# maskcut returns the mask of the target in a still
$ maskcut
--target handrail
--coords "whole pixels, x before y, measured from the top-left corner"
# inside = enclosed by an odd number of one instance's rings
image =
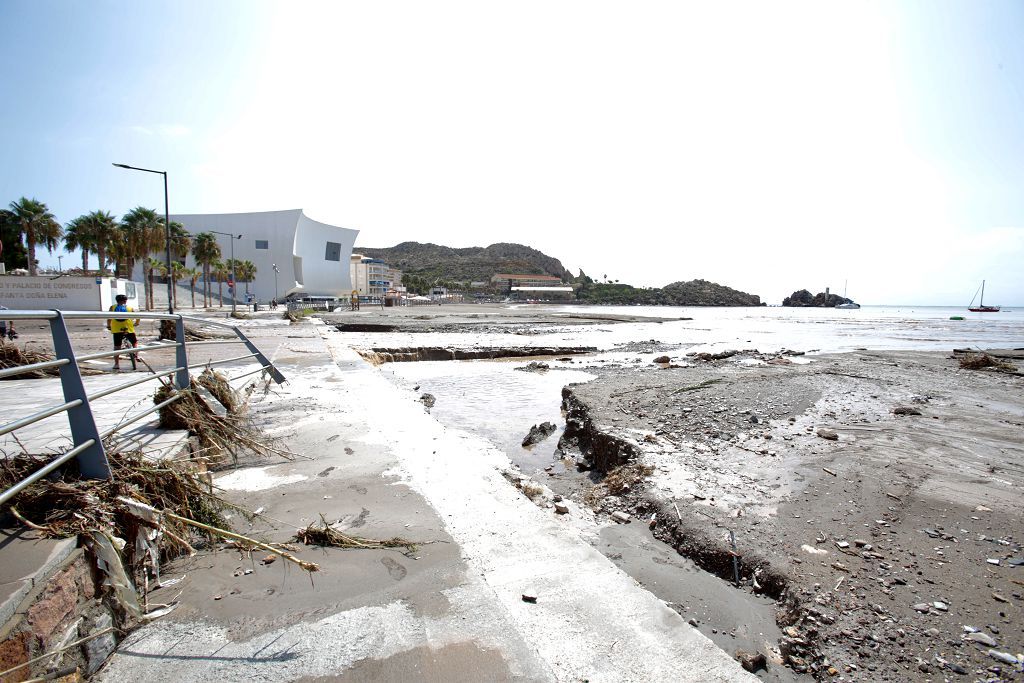
[[[66,359],[60,359],[52,361],[46,361],[24,366],[17,366],[0,370],[0,379],[7,377],[34,371],[63,366],[68,364],[70,361]]]
[[[0,370],[0,379],[39,370],[58,368],[65,402],[10,422],[0,424],[0,437],[61,413],[67,413],[73,446],[0,495],[0,504],[7,502],[28,486],[76,457],[83,477],[108,479],[111,475],[104,450],[104,440],[180,399],[190,384],[189,369],[240,362],[255,358],[259,366],[256,370],[228,379],[232,381],[257,373],[268,372],[275,381],[282,383],[285,379],[274,365],[236,325],[178,314],[141,312],[42,310],[27,311],[3,311],[3,318],[10,320],[48,320],[56,359]],[[147,320],[171,320],[175,322],[176,341],[160,341],[133,348],[76,355],[73,351],[65,320],[106,320],[125,317]],[[170,349],[175,349],[174,367],[89,393],[85,389],[78,363],[89,360]],[[173,376],[176,391],[170,398],[141,412],[130,415],[116,425],[100,433],[94,419],[91,402],[142,384]],[[251,353],[231,358],[189,364],[188,347],[243,343]],[[185,338],[185,321],[199,325],[227,328],[238,338],[187,342]]]
[[[77,446],[59,456],[40,469],[35,471],[20,482],[14,485],[6,491],[0,494],[0,504],[5,503],[31,484],[47,475],[97,443],[94,439],[90,439]]]
[[[83,400],[76,399],[41,411],[2,426],[0,426],[0,436],[16,430],[83,404]]]
[[[246,355],[240,356],[233,358],[214,361],[209,361],[192,365],[189,366],[189,369],[225,364],[251,358],[259,355],[258,352]]]
[[[182,369],[180,367],[158,373],[146,375],[140,379],[135,380],[120,384],[110,388],[89,395],[88,398],[91,401],[104,397],[133,386],[171,375]]]
[[[109,436],[153,413],[174,402],[182,398],[183,394],[179,393],[175,393],[172,397],[156,405],[145,411],[134,416],[130,419],[119,423],[113,427],[106,430],[99,435],[104,439]]]

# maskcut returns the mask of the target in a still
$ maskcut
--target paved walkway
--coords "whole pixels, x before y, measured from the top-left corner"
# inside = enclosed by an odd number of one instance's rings
[[[582,539],[569,521],[534,505],[504,480],[505,456],[474,436],[445,428],[427,414],[415,394],[397,388],[345,346],[342,335],[315,321],[292,326],[262,321],[250,329],[259,347],[274,358],[290,382],[253,401],[252,409],[268,432],[301,457],[292,462],[265,463],[219,475],[217,482],[233,502],[264,512],[251,528],[238,517],[237,530],[277,541],[289,540],[297,528],[324,517],[366,537],[402,536],[421,543],[414,554],[390,550],[303,549],[300,555],[323,569],[310,577],[281,559],[265,566],[259,559],[224,550],[178,561],[164,576],[185,576],[174,588],[160,589],[149,600],[172,599],[182,589],[177,610],[129,636],[100,675],[100,680],[250,681],[299,679],[469,681],[517,679],[539,681],[757,680]],[[536,594],[536,603],[523,602],[523,593]]]

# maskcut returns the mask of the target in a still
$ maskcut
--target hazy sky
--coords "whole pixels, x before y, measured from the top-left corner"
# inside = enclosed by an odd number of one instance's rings
[[[97,208],[121,214],[138,204],[163,209],[160,177],[113,168],[114,161],[170,171],[172,213],[247,211],[302,208],[314,219],[361,230],[356,246],[389,246],[408,240],[478,247],[501,241],[522,242],[560,259],[568,268],[643,286],[702,277],[753,293],[774,304],[798,288],[843,290],[862,303],[965,304],[985,277],[988,303],[1024,304],[1024,2],[862,2],[423,2],[60,2],[3,0],[0,4],[0,73],[4,106],[0,108],[0,203],[25,195],[45,201],[62,222]]]

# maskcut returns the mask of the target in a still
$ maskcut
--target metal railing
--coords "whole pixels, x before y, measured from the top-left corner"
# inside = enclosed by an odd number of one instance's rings
[[[38,310],[34,311],[3,311],[3,318],[10,321],[48,320],[55,359],[26,365],[0,369],[0,380],[41,370],[58,369],[64,401],[18,419],[0,424],[0,437],[61,413],[67,413],[73,446],[57,455],[40,469],[0,494],[0,504],[7,502],[30,484],[46,476],[75,457],[83,478],[108,479],[111,475],[103,443],[107,438],[179,399],[191,385],[189,369],[240,362],[255,358],[260,368],[228,379],[232,381],[258,373],[267,373],[278,385],[286,380],[273,364],[237,326],[178,314],[134,312],[127,314],[133,319],[175,321],[175,341],[163,341],[142,345],[135,348],[75,355],[65,320],[105,320],[126,317],[124,312]],[[173,367],[91,393],[87,393],[78,362],[146,352],[172,349],[174,353]],[[147,382],[170,377],[176,392],[168,399],[144,411],[132,415],[101,432],[94,418],[91,402]],[[188,347],[242,343],[250,353],[236,357],[189,364]],[[237,339],[186,341],[185,321],[232,330]]]

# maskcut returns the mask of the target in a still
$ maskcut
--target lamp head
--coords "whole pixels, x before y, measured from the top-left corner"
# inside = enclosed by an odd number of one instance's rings
[[[112,163],[113,166],[121,168],[130,169],[131,167],[125,164],[116,163]]]

